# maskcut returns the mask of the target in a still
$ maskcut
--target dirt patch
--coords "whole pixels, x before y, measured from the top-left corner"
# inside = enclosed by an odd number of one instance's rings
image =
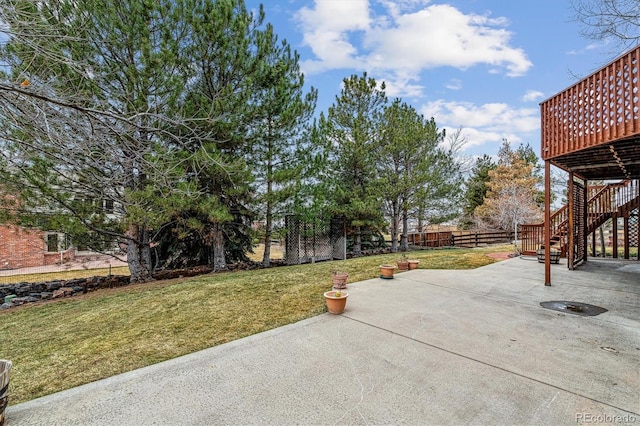
[[[517,256],[512,252],[497,252],[495,253],[488,253],[487,256],[488,256],[495,259],[499,261],[508,259]]]

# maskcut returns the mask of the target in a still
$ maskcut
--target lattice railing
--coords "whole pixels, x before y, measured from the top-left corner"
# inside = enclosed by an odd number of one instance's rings
[[[572,249],[569,253],[570,256],[569,263],[574,267],[586,260],[586,238],[585,227],[584,225],[587,220],[584,208],[586,196],[586,189],[584,185],[574,181],[573,186],[573,229],[572,231],[573,239]]]
[[[640,89],[640,45],[601,69],[587,77],[541,104],[542,156],[543,160],[635,135],[640,133],[640,103],[638,93]]]

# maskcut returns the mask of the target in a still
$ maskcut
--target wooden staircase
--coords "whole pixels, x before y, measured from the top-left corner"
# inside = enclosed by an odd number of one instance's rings
[[[609,184],[602,186],[590,186],[590,197],[587,203],[587,210],[586,215],[587,223],[586,236],[590,235],[611,218],[628,217],[629,213],[638,208],[640,196],[639,180],[626,180],[619,183]],[[569,210],[567,204],[550,216],[551,229],[550,246],[560,251],[562,258],[567,256],[569,237]],[[526,224],[521,226],[522,246],[522,254],[535,255],[537,249],[544,245],[544,223]]]

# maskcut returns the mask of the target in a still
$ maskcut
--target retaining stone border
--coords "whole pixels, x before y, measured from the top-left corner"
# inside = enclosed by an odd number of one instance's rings
[[[130,284],[130,276],[114,275],[105,277],[77,278],[73,279],[34,283],[19,283],[0,286],[0,310],[7,309],[24,304],[73,296],[100,289],[126,286]],[[209,273],[213,270],[208,267],[201,266],[193,268],[158,272],[152,276],[156,279],[161,280],[193,276]]]

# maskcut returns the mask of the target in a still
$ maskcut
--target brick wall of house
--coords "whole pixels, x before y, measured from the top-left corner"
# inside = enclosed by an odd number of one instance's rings
[[[44,253],[43,258],[43,265],[49,265],[60,264],[74,260],[76,256],[75,248],[70,248],[62,252],[56,252]]]
[[[27,229],[11,225],[0,225],[0,269],[14,269],[28,267],[41,266],[45,264],[44,256],[45,254],[44,231]]]

